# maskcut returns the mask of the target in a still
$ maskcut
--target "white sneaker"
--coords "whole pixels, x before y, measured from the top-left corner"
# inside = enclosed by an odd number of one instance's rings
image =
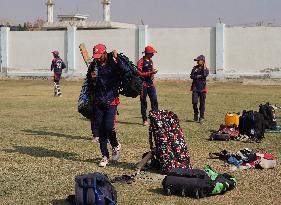
[[[106,167],[107,163],[108,165],[109,160],[105,155],[100,162],[99,165],[99,167]]]
[[[120,159],[121,151],[121,144],[119,143],[117,147],[112,148],[112,160],[114,161],[118,161]]]

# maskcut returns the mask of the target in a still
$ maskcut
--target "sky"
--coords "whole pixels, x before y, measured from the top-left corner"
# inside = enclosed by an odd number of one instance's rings
[[[142,22],[150,27],[196,27],[215,26],[220,20],[228,25],[235,25],[239,26],[246,25],[254,25],[259,22],[263,22],[264,24],[273,23],[273,25],[281,25],[281,0],[111,0],[111,21],[138,24],[142,24]],[[11,21],[17,23],[22,23],[28,21],[33,22],[37,19],[41,19],[46,20],[47,17],[46,0],[0,0],[0,21]],[[53,0],[55,4],[54,11],[54,18],[59,14],[70,14],[79,13],[89,15],[89,20],[102,20],[103,16],[103,12],[101,0]]]

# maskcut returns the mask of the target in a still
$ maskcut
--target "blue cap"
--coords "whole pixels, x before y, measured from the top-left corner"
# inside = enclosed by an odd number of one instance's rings
[[[194,61],[198,61],[201,60],[205,61],[205,56],[204,55],[200,55],[195,59],[194,60]]]

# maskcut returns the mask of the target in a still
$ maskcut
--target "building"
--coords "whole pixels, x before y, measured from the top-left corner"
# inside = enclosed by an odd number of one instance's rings
[[[72,14],[68,15],[58,15],[57,17],[59,22],[72,21],[83,21],[87,20],[89,16],[88,15],[76,14]]]
[[[123,23],[117,22],[112,22],[110,19],[110,0],[102,0],[103,10],[103,20],[99,21],[92,21],[88,20],[89,15],[77,14],[70,14],[59,15],[57,16],[58,20],[59,21],[53,21],[53,18],[54,4],[53,0],[48,0],[46,4],[47,6],[47,22],[43,25],[43,29],[48,30],[66,30],[68,26],[69,27],[71,26],[75,27],[79,30],[84,29],[82,30],[104,29],[118,29],[122,28],[126,29],[131,28],[137,28],[136,25],[132,24]]]

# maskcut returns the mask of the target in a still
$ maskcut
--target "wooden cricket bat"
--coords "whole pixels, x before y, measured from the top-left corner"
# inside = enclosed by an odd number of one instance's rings
[[[141,170],[145,165],[153,156],[153,154],[151,150],[150,152],[148,152],[144,158],[139,162],[136,164],[136,169],[139,173]]]
[[[79,45],[80,51],[81,53],[85,63],[88,69],[90,63],[90,59],[89,54],[84,43],[82,43]]]

